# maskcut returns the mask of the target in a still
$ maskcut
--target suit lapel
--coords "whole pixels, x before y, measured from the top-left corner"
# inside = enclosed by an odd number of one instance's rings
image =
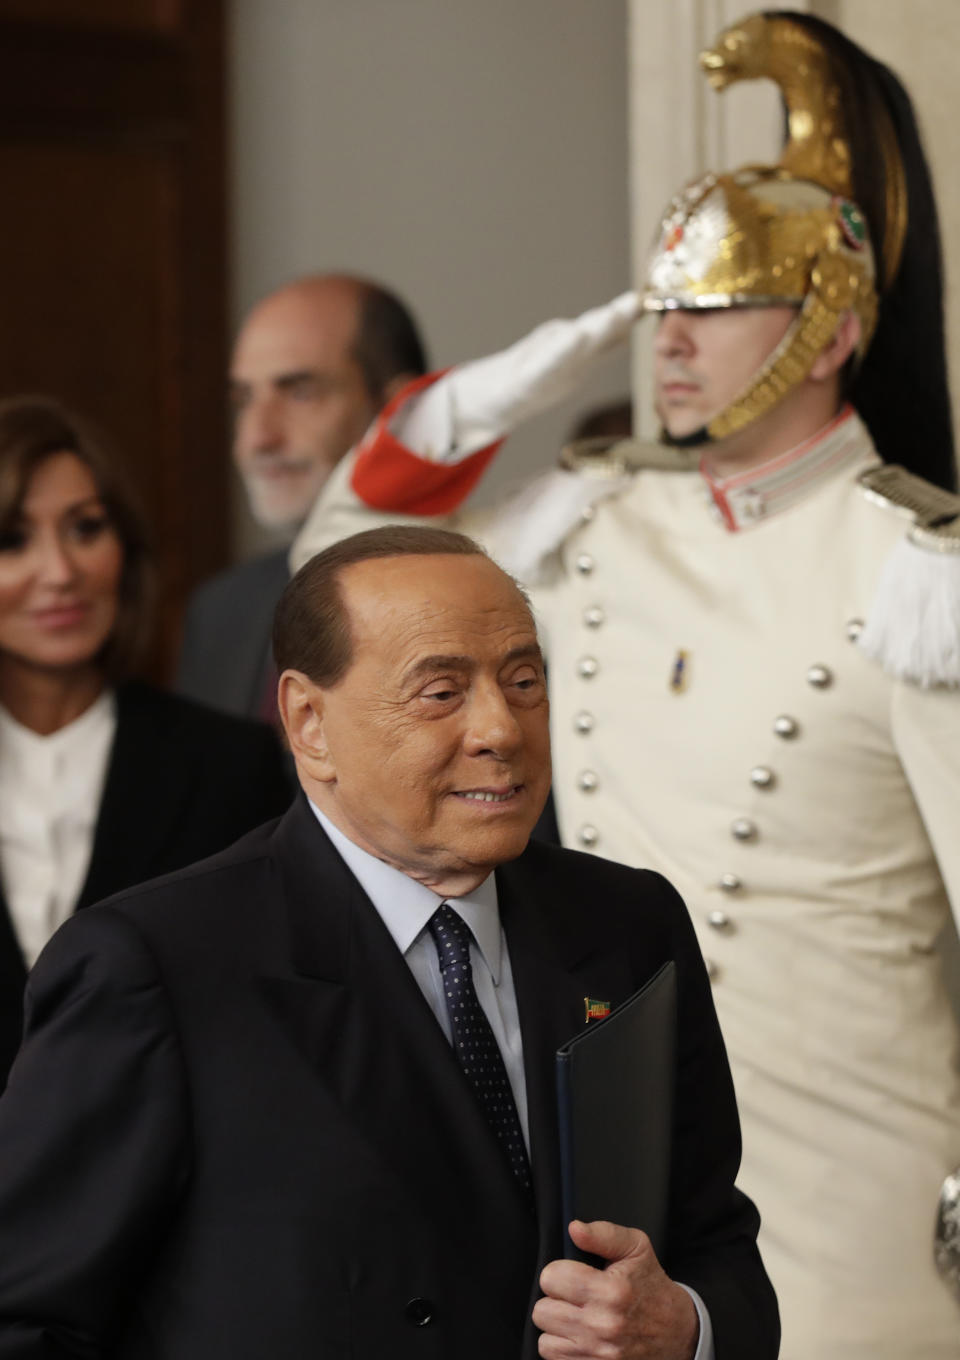
[[[163,711],[147,688],[132,683],[117,691],[117,725],[94,835],[89,869],[77,903],[78,910],[113,893],[119,888],[149,876],[148,868],[162,847],[181,808],[181,790],[190,782],[192,767],[189,750],[177,749],[177,759],[170,759]]]
[[[263,978],[261,984],[269,1005],[318,1078],[415,1199],[419,1210],[475,1258],[486,1231],[490,1237],[483,1267],[514,1292],[529,1276],[535,1252],[534,1226],[499,1147],[426,1000],[381,919],[324,834],[304,799],[299,799],[279,827],[275,837],[288,928],[292,976]]]

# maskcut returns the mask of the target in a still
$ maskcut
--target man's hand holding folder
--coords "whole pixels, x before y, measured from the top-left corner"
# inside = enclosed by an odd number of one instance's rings
[[[534,1308],[533,1321],[542,1331],[539,1354],[549,1360],[702,1360],[713,1353],[710,1339],[698,1353],[701,1328],[698,1310],[689,1291],[668,1277],[657,1258],[666,1238],[673,1124],[677,1007],[676,965],[668,961],[630,998],[595,1022],[587,999],[588,1026],[557,1052],[557,1083],[563,1205],[568,1235],[564,1260],[551,1261],[541,1273],[540,1283],[545,1295]]]
[[[533,1321],[542,1332],[538,1347],[545,1360],[677,1360],[692,1360],[697,1348],[700,1324],[691,1295],[664,1273],[645,1232],[602,1221],[585,1223],[575,1220],[568,1225],[571,1239],[581,1251],[600,1257],[608,1263],[602,1271],[576,1260],[556,1260],[545,1266],[539,1281],[545,1296],[534,1306]]]

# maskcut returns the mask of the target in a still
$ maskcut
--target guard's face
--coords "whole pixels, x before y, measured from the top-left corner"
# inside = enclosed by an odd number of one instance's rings
[[[783,338],[797,313],[793,306],[771,307],[734,307],[710,310],[672,310],[663,313],[659,319],[655,347],[655,398],[658,417],[671,438],[680,439],[696,433],[724,410],[747,386]]]
[[[488,559],[478,556],[439,555],[382,559],[352,565],[341,576],[354,642],[354,660],[343,680],[323,693],[322,739],[327,753],[325,809],[350,837],[374,854],[442,892],[451,892],[458,874],[480,881],[493,867],[521,853],[546,800],[550,780],[548,710],[542,660],[530,611],[513,582]]]

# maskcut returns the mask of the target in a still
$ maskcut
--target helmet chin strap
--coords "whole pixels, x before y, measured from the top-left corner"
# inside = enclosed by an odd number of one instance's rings
[[[811,286],[797,315],[779,343],[745,388],[725,408],[706,423],[711,439],[721,440],[759,419],[805,380],[819,357],[835,337],[845,312],[853,309],[861,283],[858,275],[849,272],[841,258],[822,254],[815,259],[811,277]],[[865,333],[868,339],[876,316],[876,304],[871,291],[870,296],[859,301],[869,327]]]

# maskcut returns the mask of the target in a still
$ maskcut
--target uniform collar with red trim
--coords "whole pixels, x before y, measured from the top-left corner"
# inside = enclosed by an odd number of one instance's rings
[[[705,457],[701,460],[700,471],[708,488],[714,510],[730,532],[737,532],[754,526],[806,498],[840,471],[873,451],[869,434],[852,407],[847,404],[833,420],[816,434],[796,447],[760,465],[719,480],[711,474]]]

